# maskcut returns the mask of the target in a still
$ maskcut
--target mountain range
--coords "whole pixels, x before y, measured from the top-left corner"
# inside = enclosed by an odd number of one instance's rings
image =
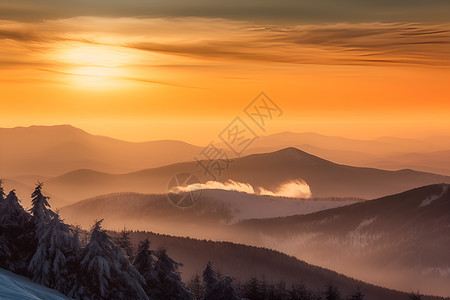
[[[7,128],[0,128],[0,140],[4,146],[0,147],[1,177],[11,177],[29,175],[44,177],[53,177],[78,169],[89,169],[109,173],[122,173],[157,167],[180,162],[192,161],[202,151],[203,147],[192,145],[185,142],[173,140],[165,140],[142,142],[129,142],[103,136],[93,135],[81,129],[68,125],[56,125],[54,126],[38,126]],[[295,147],[314,155],[342,164],[367,167],[376,167],[390,170],[407,169],[450,175],[450,137],[439,136],[417,139],[403,139],[391,137],[385,137],[369,140],[353,139],[335,136],[328,136],[315,133],[300,133],[285,132],[264,136],[259,136],[243,154],[245,155],[277,151],[289,147]],[[223,144],[218,144],[231,158],[234,153]]]
[[[228,169],[224,170],[220,179],[221,183],[230,180],[252,185],[256,189],[261,187],[267,190],[275,191],[284,183],[294,180],[304,180],[309,186],[313,197],[350,197],[370,199],[399,192],[419,186],[436,183],[450,183],[450,177],[410,170],[388,171],[371,168],[353,167],[334,163],[309,154],[295,148],[287,148],[272,153],[256,154],[233,159]],[[46,188],[48,192],[64,200],[68,204],[99,195],[118,192],[159,193],[166,193],[169,181],[176,175],[185,172],[195,174],[201,183],[212,179],[204,174],[204,170],[194,162],[187,162],[122,174],[105,173],[86,169],[73,171],[60,176],[51,178],[46,180]]]

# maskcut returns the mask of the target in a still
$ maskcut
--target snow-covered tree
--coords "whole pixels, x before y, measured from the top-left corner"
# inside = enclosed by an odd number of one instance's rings
[[[35,245],[33,230],[34,229],[30,220],[31,218],[30,214],[26,212],[20,204],[14,190],[12,190],[2,202],[0,208],[0,265],[14,272],[22,274],[26,274],[27,266],[29,259],[34,251]]]
[[[128,231],[125,228],[115,237],[114,242],[120,247],[121,247],[124,252],[126,256],[130,261],[134,261],[134,251],[133,246],[131,242],[130,236],[130,232]]]
[[[33,281],[57,290],[65,294],[69,292],[76,280],[74,267],[79,253],[78,245],[74,239],[72,232],[69,226],[62,221],[57,213],[49,210],[50,219],[47,225],[37,232],[36,238],[37,240],[37,249],[32,258],[29,264],[28,269]]]
[[[43,183],[38,182],[35,189],[31,195],[32,199],[31,203],[32,205],[30,210],[36,229],[37,234],[41,235],[50,221],[52,217],[50,208],[50,204],[48,202],[48,198],[42,194]]]
[[[207,266],[203,272],[203,279],[205,287],[205,300],[234,300],[241,299],[237,295],[236,291],[232,285],[232,281],[231,277],[227,276],[218,276],[217,273],[213,270],[211,262],[208,262]]]
[[[156,290],[155,289],[157,299],[168,299],[166,300],[175,299],[181,300],[188,299],[193,299],[193,295],[189,292],[184,284],[181,280],[180,271],[179,273],[178,268],[183,265],[175,261],[167,255],[166,249],[160,249],[155,252],[156,260],[154,265],[157,276],[158,286]]]
[[[144,279],[134,267],[132,266],[120,247],[114,244],[111,238],[101,226],[102,220],[96,222],[92,228],[90,239],[82,252],[81,259],[78,272],[80,281],[73,293],[77,298],[100,299],[149,299],[144,290],[145,283]]]
[[[4,180],[3,178],[0,178],[0,207],[1,209],[1,205],[3,201],[5,198],[6,194],[5,194],[3,186]]]
[[[212,267],[212,263],[208,262],[206,267],[203,272],[203,280],[205,288],[205,300],[212,299],[211,296],[213,296],[218,280],[217,276],[215,272]]]
[[[140,242],[138,246],[138,250],[135,257],[133,264],[134,266],[142,276],[144,278],[146,285],[144,289],[149,298],[152,299],[156,298],[156,290],[158,286],[157,274],[154,267],[154,260],[152,255],[154,254],[152,250],[150,250],[150,240],[146,239]]]
[[[195,274],[187,284],[187,287],[191,292],[194,296],[194,299],[199,300],[200,300],[204,299],[205,295],[205,291],[202,280],[198,274]]]

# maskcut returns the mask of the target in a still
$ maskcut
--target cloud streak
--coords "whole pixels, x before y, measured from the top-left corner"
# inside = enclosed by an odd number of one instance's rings
[[[242,192],[250,194],[266,195],[271,196],[279,197],[298,198],[311,198],[311,191],[309,185],[305,181],[301,180],[293,180],[282,184],[273,191],[268,190],[261,187],[258,188],[259,192],[256,192],[254,188],[248,183],[243,183],[231,180],[225,182],[209,181],[205,183],[197,183],[185,186],[177,186],[170,189],[169,193],[180,193],[193,191],[198,190],[213,189],[217,189]]]
[[[264,20],[270,23],[279,22],[337,22],[348,21],[352,22],[385,21],[423,21],[432,22],[448,20],[448,13],[450,9],[450,2],[443,0],[407,0],[385,1],[361,0],[286,0],[282,1],[264,0],[245,0],[214,1],[196,0],[187,1],[181,0],[157,0],[149,1],[131,0],[127,1],[111,0],[106,2],[85,0],[73,1],[47,0],[38,1],[28,0],[14,1],[0,0],[0,18],[9,19],[34,20],[45,19],[66,18],[85,15],[94,16],[123,17],[145,17],[149,18],[160,17],[178,18],[189,17],[223,18],[245,20]]]
[[[216,62],[234,61],[280,63],[285,64],[350,65],[405,65],[450,67],[450,24],[431,25],[404,23],[373,23],[325,25],[267,26],[249,22],[199,18],[165,19],[143,19],[125,18],[119,19],[83,17],[78,18],[27,23],[0,21],[0,43],[8,54],[12,42],[15,47],[21,46],[22,51],[36,51],[40,52],[71,42],[102,46],[120,47],[124,51],[133,51],[142,55],[163,55],[167,61],[166,65],[179,65],[179,57],[196,61],[191,65],[206,65]],[[143,58],[142,65],[150,64]]]

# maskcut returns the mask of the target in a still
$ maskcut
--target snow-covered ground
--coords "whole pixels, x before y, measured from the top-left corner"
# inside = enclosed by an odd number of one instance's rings
[[[29,279],[23,276],[21,276],[0,268],[0,299],[5,300],[35,300],[39,299],[46,300],[64,300],[71,299],[54,290],[35,283]]]

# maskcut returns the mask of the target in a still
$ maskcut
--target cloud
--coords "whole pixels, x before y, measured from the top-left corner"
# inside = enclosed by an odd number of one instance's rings
[[[28,0],[14,1],[0,0],[0,18],[7,19],[34,20],[64,18],[80,16],[137,17],[145,18],[164,17],[174,18],[191,17],[222,18],[245,20],[264,20],[270,23],[279,22],[329,22],[408,21],[419,21],[434,22],[448,20],[448,14],[450,7],[449,1],[441,0],[398,0],[394,1],[352,0],[285,0],[281,1],[267,0],[231,0],[225,1],[203,0],[156,0],[150,1],[134,0],[124,1],[120,0],[98,1],[81,0],[77,1],[45,0],[38,1]]]
[[[134,55],[139,55],[141,66],[164,62],[166,66],[185,64],[200,66],[233,61],[294,64],[339,65],[408,65],[450,67],[450,24],[437,25],[410,23],[374,23],[315,25],[299,25],[287,26],[220,19],[198,18],[179,18],[173,19],[151,18],[120,18],[78,17],[68,19],[52,20],[30,23],[0,21],[0,45],[6,57],[11,53],[23,54],[30,56],[31,52],[39,54],[75,43],[101,47],[115,47]],[[161,56],[158,60],[154,59],[155,55]],[[40,55],[34,55],[34,60]],[[31,63],[44,63],[40,61]]]
[[[250,194],[256,194],[252,186],[248,184],[232,181],[234,180],[229,180],[223,183],[215,181],[209,181],[203,184],[197,183],[185,186],[177,186],[172,188],[169,192],[175,193],[186,192],[197,190],[210,189],[217,189],[233,191],[244,192]]]
[[[311,191],[309,185],[305,181],[301,180],[292,180],[292,181],[282,184],[277,188],[275,192],[270,191],[262,188],[260,188],[260,195],[266,195],[283,197],[296,198],[311,198]]]
[[[126,46],[145,51],[213,60],[236,60],[298,64],[337,65],[389,65],[396,64],[442,66],[449,66],[450,42],[450,24],[436,25],[408,24],[392,23],[388,24],[380,23],[364,24],[304,25],[287,27],[277,26],[258,27],[250,24],[242,24],[238,31],[233,25],[234,34],[224,31],[216,35],[220,38],[209,38],[194,40],[177,40],[177,42],[144,41],[135,43],[130,43]],[[203,33],[199,31],[199,38]]]
[[[232,180],[229,180],[225,182],[209,181],[205,183],[197,183],[185,186],[177,186],[170,189],[168,193],[177,193],[188,192],[197,190],[212,189],[218,189],[232,191],[244,192],[250,194],[266,195],[279,197],[298,198],[311,198],[311,193],[309,185],[303,180],[293,180],[282,184],[277,188],[273,191],[268,190],[260,187],[257,189],[259,190],[258,194],[250,184],[246,183],[237,182]]]

